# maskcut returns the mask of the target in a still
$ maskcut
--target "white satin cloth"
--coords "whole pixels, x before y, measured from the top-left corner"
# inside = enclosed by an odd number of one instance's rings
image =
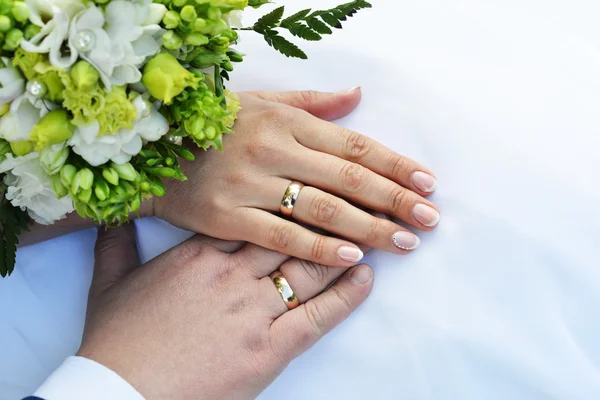
[[[600,3],[596,0],[373,0],[374,9],[359,13],[343,30],[319,43],[305,44],[310,61],[288,60],[267,47],[260,38],[245,34],[240,49],[249,54],[235,75],[234,90],[275,90],[314,89],[334,91],[362,84],[365,98],[357,111],[340,123],[366,134],[430,167],[439,177],[439,188],[433,199],[442,211],[442,221],[437,231],[422,235],[422,248],[405,258],[375,251],[366,258],[377,270],[373,294],[352,317],[291,366],[260,398],[274,400],[284,393],[287,400],[318,399],[462,399],[553,399],[586,400],[600,398],[600,189],[598,184],[600,136]],[[94,231],[86,231],[20,250],[15,274],[0,285],[0,399],[15,399],[31,391],[79,345],[93,260]],[[141,251],[147,260],[189,235],[154,219],[138,222]],[[308,4],[325,8],[336,1],[287,1],[293,11]]]

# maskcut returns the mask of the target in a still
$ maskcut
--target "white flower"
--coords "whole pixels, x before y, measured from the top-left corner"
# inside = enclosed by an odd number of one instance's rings
[[[104,11],[93,5],[82,11],[74,17],[71,25],[69,37],[69,46],[76,51],[76,42],[80,34],[84,32],[92,37],[92,48],[85,51],[79,51],[79,55],[97,69],[105,86],[122,85],[138,82],[142,77],[139,68],[149,56],[156,54],[160,49],[159,38],[162,31],[158,23],[167,9],[161,4],[152,5],[149,0],[143,0],[135,3],[123,0],[114,0],[109,3]]]
[[[157,141],[168,132],[169,126],[168,121],[155,109],[144,100],[141,95],[132,101],[138,112],[138,118],[134,125],[133,129],[121,129],[114,134],[110,135],[99,136],[99,124],[95,120],[91,125],[77,127],[73,136],[69,141],[72,150],[86,160],[90,165],[95,166],[104,164],[110,160],[118,164],[123,164],[131,160],[133,156],[138,154],[143,145],[143,141]]]
[[[9,113],[3,116],[0,120],[0,137],[10,142],[24,141],[29,139],[29,134],[33,128],[39,121],[42,117],[48,113],[50,108],[46,107],[43,101],[32,97],[25,94],[23,94],[14,100],[11,104]]]
[[[224,16],[225,21],[227,22],[230,27],[235,28],[243,28],[243,11],[239,10],[233,10],[228,13],[228,14]]]
[[[11,154],[7,154],[7,159],[0,164],[0,173],[7,173],[3,181],[8,187],[5,194],[6,198],[11,201],[12,205],[28,211],[29,216],[40,224],[48,225],[63,218],[69,213],[74,211],[72,199],[68,196],[59,200],[53,192],[51,178],[45,173],[38,159],[38,153],[31,153],[25,156],[14,158]]]
[[[41,53],[49,53],[49,59],[52,65],[66,69],[72,65],[77,59],[77,52],[70,48],[70,51],[64,54],[61,49],[68,35],[70,21],[73,16],[85,7],[80,1],[74,0],[24,0],[30,11],[30,21],[41,28],[41,31],[29,40],[22,41],[21,47],[28,52]]]
[[[10,59],[3,56],[0,60],[6,66],[0,69],[0,105],[8,103],[12,101],[23,93],[25,88],[25,80],[17,70],[17,69],[13,67]]]

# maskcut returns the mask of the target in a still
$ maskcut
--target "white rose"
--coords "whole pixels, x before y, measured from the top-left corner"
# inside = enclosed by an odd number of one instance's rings
[[[59,200],[53,191],[51,178],[44,171],[39,161],[37,153],[31,153],[25,156],[16,158],[8,154],[6,160],[0,163],[0,173],[7,173],[3,181],[8,187],[4,195],[10,201],[12,205],[28,211],[29,216],[40,224],[48,225],[63,218],[74,210],[72,200],[69,195]]]

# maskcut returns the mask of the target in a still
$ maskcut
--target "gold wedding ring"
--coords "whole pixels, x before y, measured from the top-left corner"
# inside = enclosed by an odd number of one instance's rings
[[[299,306],[300,304],[293,290],[281,272],[275,270],[270,276],[270,277],[281,296],[288,309],[291,310]]]
[[[280,212],[284,215],[288,217],[292,216],[294,205],[301,191],[304,186],[302,183],[296,181],[292,181],[287,188],[282,199],[280,206]]]

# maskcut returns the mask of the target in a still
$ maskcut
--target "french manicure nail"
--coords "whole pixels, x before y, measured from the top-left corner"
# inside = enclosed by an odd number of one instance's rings
[[[395,246],[400,249],[408,251],[416,249],[420,244],[420,238],[411,232],[405,231],[400,231],[392,234],[392,241]]]
[[[360,89],[362,87],[360,86],[356,86],[352,88],[347,90],[348,94],[349,93],[355,92],[355,91]]]
[[[339,258],[345,261],[350,262],[357,262],[361,260],[364,256],[363,252],[360,249],[348,246],[343,246],[338,249],[337,253]]]
[[[437,180],[432,176],[428,174],[421,171],[416,171],[412,176],[412,181],[415,186],[419,189],[426,193],[430,193],[434,192],[437,188]]]
[[[430,227],[436,226],[439,222],[440,218],[439,212],[432,208],[424,204],[417,204],[413,209],[413,215],[416,220],[425,226]]]
[[[356,267],[351,273],[350,278],[353,283],[357,285],[361,285],[367,283],[372,279],[373,275],[371,268],[365,265],[361,265]]]

